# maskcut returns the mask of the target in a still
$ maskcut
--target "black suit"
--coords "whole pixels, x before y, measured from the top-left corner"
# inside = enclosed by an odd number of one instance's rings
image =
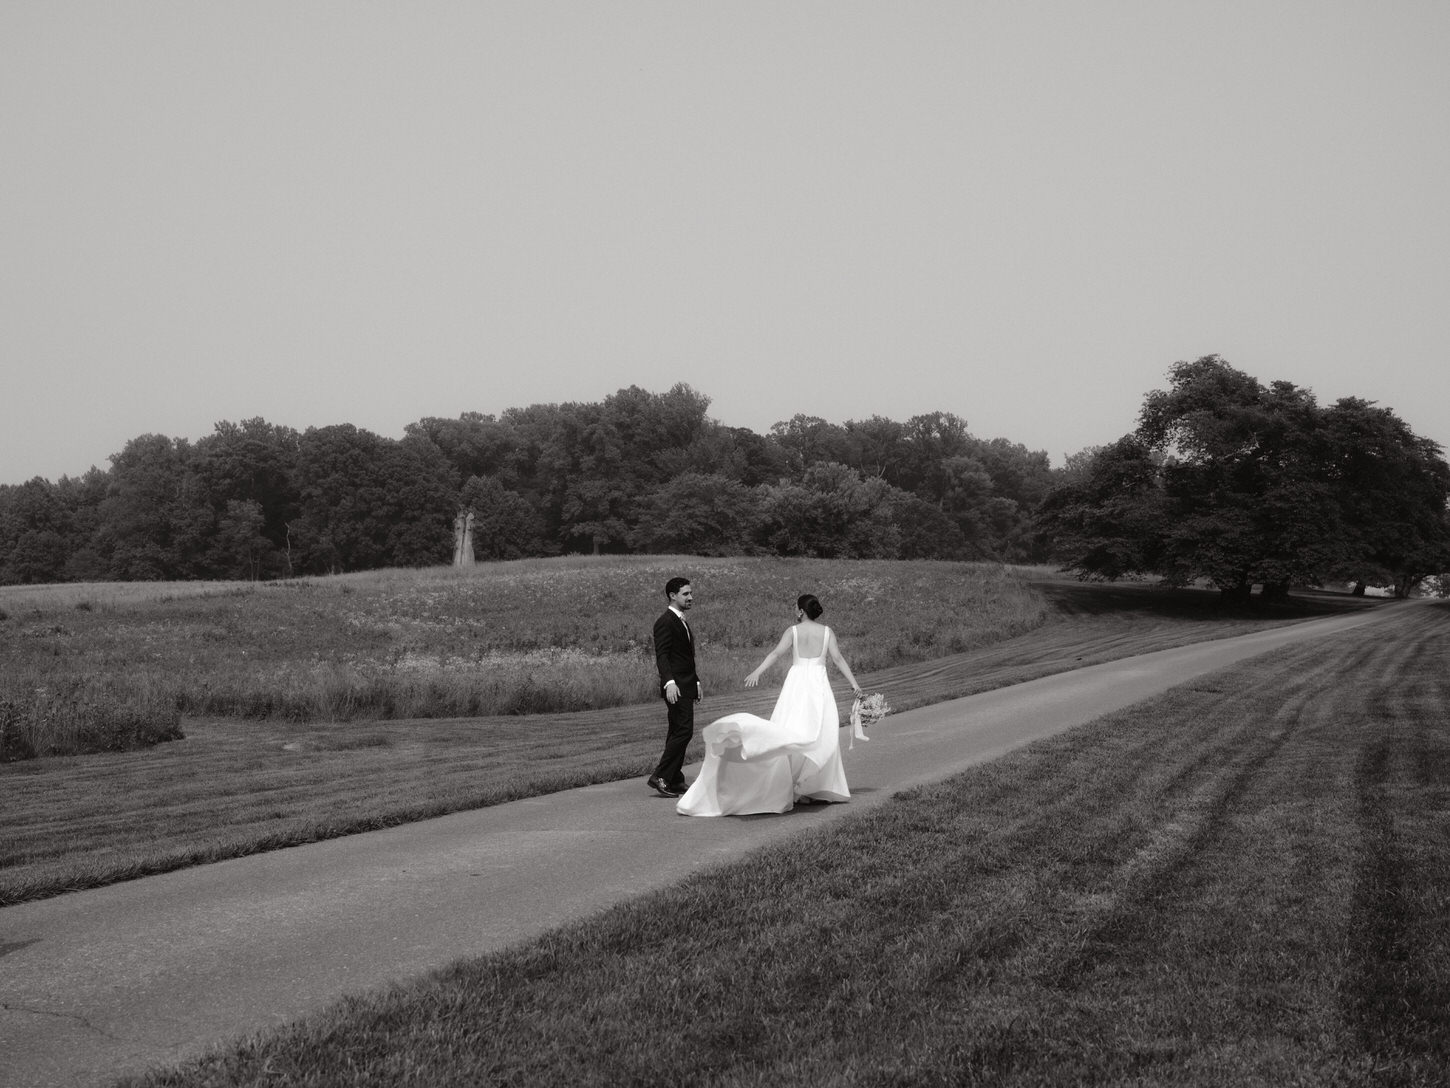
[[[700,698],[700,685],[696,670],[693,641],[685,623],[673,610],[668,609],[654,622],[653,635],[662,698],[668,681],[673,680],[679,691],[679,698],[672,704],[667,703],[668,732],[664,750],[653,776],[674,787],[684,782],[683,767],[686,750],[693,736],[694,703]]]

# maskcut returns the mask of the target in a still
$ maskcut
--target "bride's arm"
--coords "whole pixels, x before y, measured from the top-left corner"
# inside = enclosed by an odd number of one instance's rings
[[[787,629],[776,646],[766,657],[759,667],[746,676],[744,683],[748,687],[752,687],[758,684],[760,677],[789,646],[791,639],[791,632]]]
[[[862,690],[857,683],[847,663],[838,648],[833,630],[828,630],[827,639],[827,648],[831,658],[847,681],[851,684],[853,691],[856,695],[862,694]]]

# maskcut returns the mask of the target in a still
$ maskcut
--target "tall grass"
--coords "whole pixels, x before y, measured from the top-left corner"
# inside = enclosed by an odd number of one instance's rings
[[[1029,585],[998,567],[968,564],[636,557],[575,558],[484,564],[466,569],[395,570],[273,583],[12,587],[0,592],[0,641],[7,663],[7,697],[29,722],[53,722],[43,695],[87,677],[95,702],[123,721],[159,713],[308,722],[554,713],[644,704],[657,694],[650,633],[667,578],[681,571],[694,580],[698,605],[692,617],[708,684],[732,684],[752,668],[793,617],[793,601],[803,591],[820,595],[854,669],[861,672],[967,650],[1036,627],[1047,614],[1042,598]],[[42,732],[33,744],[37,752],[58,750]]]
[[[0,677],[0,764],[50,756],[127,751],[182,738],[181,715],[172,697],[137,684],[118,694],[103,680],[83,675],[46,677],[43,681],[10,672]]]

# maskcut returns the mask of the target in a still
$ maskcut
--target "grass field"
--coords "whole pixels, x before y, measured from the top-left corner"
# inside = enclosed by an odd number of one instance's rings
[[[1450,1063],[1450,825],[1450,669],[1450,604],[1414,605],[1368,640],[1352,631],[1263,656],[972,770],[503,953],[461,963],[420,981],[359,999],[189,1065],[126,1083],[147,1088],[236,1085],[945,1085],[1442,1086]]]
[[[650,703],[657,694],[649,627],[665,603],[662,588],[669,576],[684,569],[697,581],[699,642],[719,676],[743,675],[792,619],[796,596],[815,591],[862,671],[965,651],[1038,626],[1045,614],[1041,598],[1002,568],[978,564],[623,557],[579,558],[481,564],[468,569],[394,570],[268,583],[0,587],[0,760],[116,748],[154,739],[136,731],[135,721],[163,722],[163,739],[175,736],[180,715],[302,722],[393,720],[570,712]]]
[[[186,719],[186,740],[139,751],[34,760],[0,765],[0,906],[254,852],[344,835],[577,786],[645,774],[657,758],[665,730],[657,699],[645,705],[547,716],[547,730],[532,716],[509,715],[439,720],[299,723],[282,720]],[[1037,570],[1010,577],[999,570],[936,564],[908,565],[896,573],[898,584],[951,569],[961,578],[976,572],[982,584],[922,602],[901,591],[928,618],[947,601],[974,599],[977,611],[957,628],[973,630],[978,649],[885,667],[861,668],[855,642],[864,626],[902,632],[907,620],[878,620],[896,601],[878,606],[869,623],[832,605],[851,585],[864,586],[876,564],[759,562],[759,579],[746,578],[751,563],[741,560],[736,585],[809,577],[830,590],[824,597],[859,680],[886,691],[898,711],[1143,651],[1242,632],[1343,608],[1380,607],[1344,597],[1309,598],[1269,610],[1224,611],[1213,594],[1161,591],[1142,586],[1084,586]],[[701,638],[705,676],[717,692],[700,711],[769,710],[775,690],[747,692],[737,684],[786,622],[770,614],[778,589],[756,605],[768,618],[746,623],[749,599],[742,592],[728,610],[713,575],[703,585],[696,626],[761,640],[733,660]],[[553,591],[559,600],[572,600],[597,587],[603,564],[584,563],[551,572],[573,588]],[[652,621],[656,605],[647,601],[639,626]],[[402,583],[414,587],[428,580],[412,573]],[[1025,617],[1032,618],[1033,630],[1018,635]]]

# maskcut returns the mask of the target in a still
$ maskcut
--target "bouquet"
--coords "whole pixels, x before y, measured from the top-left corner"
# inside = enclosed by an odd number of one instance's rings
[[[890,712],[891,708],[882,693],[877,692],[869,695],[858,694],[853,701],[850,719],[852,729],[848,742],[848,749],[853,748],[855,739],[868,740],[863,726],[877,723]]]

